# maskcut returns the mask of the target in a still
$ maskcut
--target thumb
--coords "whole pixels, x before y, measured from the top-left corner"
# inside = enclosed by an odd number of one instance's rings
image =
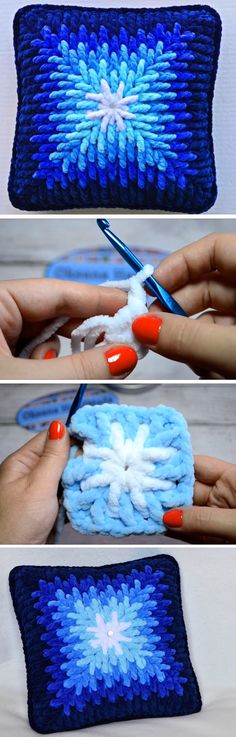
[[[41,457],[31,475],[31,482],[30,486],[40,491],[40,496],[44,495],[48,498],[50,494],[54,497],[57,493],[58,487],[63,470],[69,457],[70,444],[69,439],[69,434],[65,425],[61,422],[56,420],[51,423],[47,435]]]
[[[193,506],[180,509],[172,509],[165,513],[163,517],[163,521],[167,528],[174,531],[178,531],[187,535],[196,534],[204,536],[210,536],[222,538],[235,542],[236,538],[236,511],[231,509],[221,509],[213,507],[204,507]]]
[[[123,378],[129,374],[136,366],[138,359],[137,353],[133,347],[123,344],[121,345],[111,345],[104,347],[99,347],[79,353],[75,353],[69,356],[48,360],[31,360],[6,356],[1,359],[1,376],[10,379],[19,379],[47,380],[49,379],[62,381],[67,379],[80,380]]]
[[[136,339],[158,353],[170,359],[192,365],[196,365],[200,368],[216,371],[227,378],[236,378],[236,334],[235,327],[218,325],[199,320],[182,317],[166,313],[157,314],[150,313],[135,319],[132,326]]]

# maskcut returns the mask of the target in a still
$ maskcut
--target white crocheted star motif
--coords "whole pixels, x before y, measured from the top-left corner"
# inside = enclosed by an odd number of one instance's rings
[[[91,647],[96,648],[101,647],[102,651],[106,655],[109,649],[114,648],[116,655],[121,655],[123,651],[120,643],[124,641],[129,642],[133,639],[122,634],[126,630],[130,627],[130,622],[119,622],[117,612],[113,610],[110,621],[106,622],[101,614],[96,613],[96,626],[92,627],[87,627],[87,632],[92,632],[95,634],[95,638],[90,641]]]
[[[86,99],[99,103],[98,109],[94,109],[87,112],[86,117],[89,119],[102,119],[101,126],[101,131],[105,133],[109,124],[115,124],[118,130],[121,131],[125,128],[124,120],[134,118],[135,114],[130,111],[128,106],[138,100],[138,95],[133,95],[123,96],[125,84],[121,81],[116,92],[112,92],[109,85],[105,79],[102,79],[100,84],[101,86],[101,93],[88,93],[85,95]]]
[[[86,491],[95,487],[109,487],[108,505],[112,514],[117,515],[119,508],[119,501],[122,493],[128,493],[135,508],[145,516],[146,504],[144,492],[163,490],[169,491],[173,486],[173,482],[158,478],[155,474],[155,463],[169,460],[177,451],[172,447],[165,448],[153,447],[146,447],[145,442],[149,434],[149,427],[145,424],[141,424],[134,439],[129,438],[125,439],[122,425],[118,421],[111,424],[111,447],[100,447],[89,441],[85,441],[83,448],[84,460],[92,458],[101,459],[99,470],[81,482],[81,490]]]

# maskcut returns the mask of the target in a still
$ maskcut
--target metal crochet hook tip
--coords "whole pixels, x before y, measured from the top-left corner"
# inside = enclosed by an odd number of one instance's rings
[[[110,230],[110,222],[106,219],[97,219],[97,224],[111,244],[121,256],[137,274],[144,266],[138,258],[124,242]],[[167,290],[158,283],[155,277],[152,275],[145,280],[145,284],[149,289],[152,295],[158,298],[161,305],[170,313],[186,317],[187,316],[183,309],[167,291]]]
[[[100,229],[104,232],[105,229],[110,227],[110,222],[106,219],[97,219],[97,224]]]

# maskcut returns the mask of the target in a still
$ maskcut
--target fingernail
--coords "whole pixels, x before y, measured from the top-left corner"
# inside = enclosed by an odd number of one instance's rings
[[[138,359],[136,351],[132,347],[124,346],[117,346],[116,348],[112,348],[106,351],[104,355],[105,355],[108,365],[111,376],[118,376],[127,373],[131,371],[135,368]]]
[[[49,349],[45,354],[43,358],[45,359],[43,360],[55,358],[57,357],[57,353],[55,349]]]
[[[59,421],[53,421],[50,425],[48,433],[49,439],[54,440],[60,439],[64,436],[65,432],[65,428],[63,424]]]
[[[183,511],[181,510],[173,510],[173,509],[166,512],[163,517],[163,521],[166,526],[171,528],[175,528],[182,527],[183,521]]]
[[[133,321],[132,328],[135,336],[139,342],[144,343],[147,345],[154,345],[157,343],[160,331],[163,321],[161,318],[153,315],[147,315],[138,317]]]

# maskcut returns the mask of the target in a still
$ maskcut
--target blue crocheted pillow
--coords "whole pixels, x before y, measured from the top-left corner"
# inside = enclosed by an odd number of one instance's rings
[[[15,139],[9,185],[9,195],[13,206],[26,210],[47,210],[88,207],[117,207],[142,209],[146,208],[195,213],[205,211],[213,205],[216,197],[216,182],[212,135],[212,102],[221,35],[221,21],[215,10],[203,5],[138,10],[121,8],[99,9],[49,5],[35,5],[21,8],[15,16],[14,31],[19,100]]]
[[[201,699],[197,682],[190,660],[181,602],[179,569],[176,560],[166,554],[129,562],[99,567],[57,567],[19,566],[10,572],[10,588],[23,642],[27,670],[29,722],[32,728],[41,733],[78,729],[97,724],[148,717],[167,717],[194,713],[201,709]]]
[[[76,412],[71,419],[70,430],[71,434],[83,441],[83,454],[74,456],[79,448],[74,446],[71,450],[71,457],[64,471],[62,479],[64,486],[64,505],[73,528],[83,533],[100,533],[118,536],[143,533],[150,534],[164,531],[165,527],[162,520],[164,512],[171,507],[192,504],[194,475],[191,442],[184,417],[174,409],[163,406],[151,408],[104,404],[83,407]]]

